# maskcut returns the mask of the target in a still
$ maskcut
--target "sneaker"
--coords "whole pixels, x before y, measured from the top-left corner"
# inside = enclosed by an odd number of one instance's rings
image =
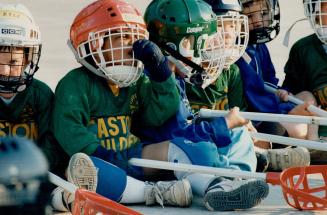
[[[71,157],[67,171],[67,177],[68,181],[76,185],[77,187],[85,189],[91,191],[95,192],[96,191],[97,183],[97,170],[89,156],[83,153],[76,153]]]
[[[97,170],[89,156],[83,153],[76,153],[71,157],[67,171],[67,177],[68,181],[76,185],[77,187],[89,190],[95,192],[97,185]],[[58,211],[71,211],[73,204],[74,198],[75,196],[67,191],[60,187],[57,187],[51,194],[51,204],[54,209]]]
[[[192,201],[192,192],[190,184],[187,179],[182,179],[184,180],[174,181],[160,181],[156,183],[147,182],[147,184],[145,190],[145,201],[146,205],[152,205],[158,202],[161,206],[168,205],[183,207],[187,207],[191,205]]]
[[[50,197],[51,197],[51,204],[52,208],[56,211],[65,212],[70,212],[72,208],[72,204],[74,200],[74,196],[70,193],[66,191],[62,188],[61,187],[57,187],[57,188],[53,190]]]
[[[290,167],[305,166],[309,166],[310,164],[310,155],[309,150],[303,147],[294,147],[296,148],[286,147],[288,148],[274,149],[269,149],[268,152],[269,165],[269,169],[275,171],[281,171],[285,169]]]
[[[231,180],[223,178],[221,181],[209,187],[204,197],[204,203],[206,208],[210,211],[228,211],[240,209],[248,209],[253,207],[259,204],[262,199],[266,198],[269,192],[269,188],[268,184],[261,180],[254,179],[244,180]]]

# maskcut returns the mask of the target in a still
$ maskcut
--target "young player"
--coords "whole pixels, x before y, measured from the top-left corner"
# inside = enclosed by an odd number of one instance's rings
[[[159,126],[170,117],[176,113],[179,103],[179,96],[174,78],[168,67],[168,61],[153,43],[147,40],[147,30],[142,16],[135,7],[121,0],[98,0],[84,8],[74,19],[70,32],[70,45],[78,61],[82,66],[71,71],[60,81],[56,89],[53,115],[54,135],[64,150],[72,157],[67,172],[68,180],[81,187],[93,190],[106,197],[121,203],[143,203],[150,205],[157,203],[162,205],[189,206],[192,201],[192,193],[188,180],[146,183],[142,180],[147,173],[143,169],[129,165],[128,160],[133,157],[148,157],[154,153],[143,147],[138,138],[131,133],[130,128],[133,124],[139,124]],[[67,211],[74,198],[59,188],[53,192],[53,206],[58,210]],[[132,49],[139,50],[136,56]],[[137,59],[142,59],[145,64],[145,69],[142,62]],[[96,174],[93,165],[98,169]]]
[[[176,162],[208,165],[218,158],[214,163],[220,167],[236,169],[247,171],[255,171],[256,159],[251,138],[247,130],[243,128],[237,129],[232,129],[245,124],[249,122],[238,115],[238,109],[234,108],[225,118],[217,118],[211,121],[194,121],[194,116],[190,110],[185,90],[185,75],[192,76],[191,72],[182,73],[187,67],[180,68],[182,63],[169,57],[171,70],[175,72],[177,84],[181,98],[180,108],[175,117],[171,117],[165,124],[157,127],[144,127],[137,125],[135,129],[144,142],[149,142],[148,149],[153,148],[153,151],[161,150],[163,157],[168,152],[168,159]],[[151,3],[146,9],[145,18],[151,39],[158,44],[167,44],[176,48],[179,53],[200,64],[205,70],[201,75],[207,83],[211,83],[217,77],[224,65],[223,39],[217,31],[217,20],[209,5],[202,1],[183,0],[185,1],[159,0]],[[203,196],[205,205],[208,210],[230,210],[250,208],[258,204],[268,193],[268,186],[260,180],[243,180],[235,181],[224,178],[201,174],[188,174],[175,172],[177,178],[185,177],[190,181],[193,192],[199,196]],[[181,142],[187,142],[196,146],[197,150],[184,146]],[[165,141],[166,147],[163,148],[153,143]],[[219,153],[209,153],[209,150],[214,148]],[[203,154],[215,156],[212,158],[208,156],[204,161]],[[250,190],[257,190],[256,194],[248,191]],[[200,47],[196,44],[206,44]],[[180,10],[188,15],[181,14]],[[201,30],[195,31],[195,27]],[[219,67],[209,65],[221,65]],[[186,81],[192,81],[188,77]],[[163,14],[170,18],[166,19]]]
[[[238,1],[232,1],[228,2],[219,0],[209,1],[208,2],[217,16],[217,26],[222,35],[223,35],[225,48],[226,58],[225,68],[218,78],[212,79],[211,84],[204,89],[198,87],[190,84],[186,84],[186,92],[193,110],[195,112],[199,111],[200,108],[205,108],[221,110],[237,107],[244,111],[247,107],[243,93],[243,85],[240,73],[238,68],[234,63],[238,58],[242,56],[248,43],[248,38],[249,34],[248,29],[248,21],[246,16],[241,14],[242,10],[242,4]],[[265,155],[261,154],[257,154],[258,162],[257,171],[262,171],[267,168],[268,161]],[[249,130],[254,130],[250,125]],[[259,140],[254,142],[258,144]]]
[[[218,27],[224,37],[226,49],[225,51],[227,57],[224,70],[214,79],[212,81],[204,90],[196,86],[189,84],[186,85],[186,91],[193,110],[196,112],[201,108],[206,108],[220,110],[227,110],[235,106],[240,107],[241,110],[245,110],[247,106],[243,94],[243,86],[238,67],[234,63],[242,54],[244,52],[247,42],[248,33],[247,32],[247,18],[239,13],[242,9],[239,3],[234,1],[230,2],[216,1],[207,1],[212,7],[217,16]]]
[[[296,107],[287,100],[287,96],[284,90],[280,89],[277,96],[264,90],[265,81],[277,86],[278,81],[274,67],[272,63],[268,49],[265,43],[270,41],[276,37],[279,31],[280,14],[279,9],[279,5],[277,0],[242,0],[244,10],[244,14],[248,16],[249,20],[249,30],[250,34],[248,47],[245,54],[238,60],[237,64],[240,68],[244,86],[244,91],[249,107],[249,111],[292,114],[303,114],[310,115],[306,108],[309,104],[307,103],[301,106]],[[267,151],[262,151],[268,155],[270,167],[275,170],[280,170],[292,166],[309,165],[310,159],[309,153],[307,149],[301,147],[270,150],[270,145],[260,146],[269,150]],[[316,126],[308,126],[305,124],[297,124],[279,123],[286,129],[289,136],[297,138],[308,139],[316,139]],[[281,135],[285,132],[279,132],[279,124],[273,123],[261,123],[256,126],[259,131],[267,133],[280,133]],[[301,93],[298,97],[305,100],[314,102],[313,96],[308,93]],[[277,126],[277,129],[271,129]]]
[[[323,0],[303,0],[305,14],[309,21],[314,32],[314,34],[305,37],[296,42],[293,46],[290,51],[289,57],[284,69],[286,77],[282,86],[286,88],[291,92],[297,94],[301,93],[304,91],[308,91],[313,93],[316,99],[318,104],[322,109],[327,110],[326,89],[326,82],[325,73],[327,66],[326,61],[327,57],[326,53],[327,35],[326,31],[327,27],[327,1]],[[326,153],[320,152],[312,149],[311,154],[312,162],[316,164],[326,163],[327,161]],[[326,140],[327,132],[326,126],[319,126],[319,137],[324,141]]]
[[[38,64],[41,54],[41,33],[30,12],[23,4],[7,4],[1,3],[0,6],[0,101],[0,136],[16,136],[25,137],[36,142],[38,146],[42,148],[49,161],[51,170],[56,170],[59,162],[56,158],[57,155],[55,151],[59,152],[61,149],[53,147],[51,140],[51,135],[49,132],[49,124],[53,100],[54,95],[50,88],[44,83],[32,77],[38,69]]]

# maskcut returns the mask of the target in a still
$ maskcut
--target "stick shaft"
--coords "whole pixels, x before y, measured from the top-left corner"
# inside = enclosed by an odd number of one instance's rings
[[[129,164],[136,166],[143,167],[161,169],[186,172],[198,173],[215,175],[219,176],[232,177],[248,179],[255,178],[259,179],[266,180],[266,174],[264,173],[257,173],[245,171],[222,168],[211,167],[195,165],[188,164],[176,163],[161,161],[151,160],[145,159],[133,158],[129,160]]]
[[[250,132],[251,136],[257,139],[261,140],[270,141],[276,143],[282,144],[284,145],[299,146],[311,149],[314,149],[323,151],[327,151],[327,143],[325,142],[319,142],[315,141],[298,139],[296,138],[284,137],[276,135],[264,134],[265,133]]]
[[[240,115],[245,118],[250,120],[259,121],[278,122],[299,123],[312,124],[323,125],[327,125],[327,118],[321,117],[292,115],[280,114],[262,113],[254,112],[240,112]],[[226,115],[230,112],[228,111],[216,110],[205,109],[201,109],[199,113],[200,118],[204,118],[221,117]]]
[[[308,108],[308,110],[312,113],[316,114],[317,116],[326,117],[327,117],[327,112],[315,106],[311,105]],[[304,103],[303,101],[293,96],[289,95],[288,98],[289,101],[295,104],[299,105]],[[265,85],[265,90],[272,93],[276,93],[277,91],[277,89],[273,87],[266,84]]]
[[[48,172],[50,182],[66,190],[74,195],[75,195],[75,193],[78,188],[77,186],[65,180],[54,174],[50,172]]]

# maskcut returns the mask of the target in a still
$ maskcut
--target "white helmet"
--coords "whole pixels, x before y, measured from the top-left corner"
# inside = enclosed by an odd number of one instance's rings
[[[19,92],[24,90],[31,83],[34,74],[38,68],[37,64],[38,64],[41,51],[41,37],[39,29],[36,25],[30,12],[23,4],[6,4],[0,3],[0,54],[7,54],[10,56],[20,54],[22,58],[20,65],[9,63],[2,63],[0,66],[9,66],[9,74],[0,73],[0,92],[5,93]],[[11,71],[19,69],[20,73],[13,75]],[[21,53],[17,53],[17,49],[21,49]]]
[[[217,16],[217,21],[218,29],[222,34],[224,39],[225,45],[225,53],[226,57],[225,64],[225,68],[229,68],[230,65],[234,63],[243,55],[248,44],[249,36],[248,21],[248,17],[241,12],[243,12],[243,8],[240,0],[204,0],[211,5],[213,11]]]
[[[327,0],[304,0],[304,10],[305,14],[309,21],[314,31],[318,37],[323,43],[327,44],[327,21],[325,24],[323,20],[325,15],[327,20]],[[323,12],[322,8],[323,9],[325,10]]]

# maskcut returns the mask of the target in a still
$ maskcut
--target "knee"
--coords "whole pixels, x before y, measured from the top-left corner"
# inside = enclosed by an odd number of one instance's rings
[[[180,148],[186,155],[188,157],[192,164],[206,166],[220,166],[221,161],[219,160],[220,156],[219,156],[217,148],[215,144],[211,142],[202,141],[195,143],[190,141],[183,138],[175,138],[170,142]]]
[[[312,102],[314,104],[312,105],[317,105],[317,102],[314,96],[311,92],[307,91],[303,91],[301,92],[297,94],[296,93],[296,97],[304,101],[308,102]]]

